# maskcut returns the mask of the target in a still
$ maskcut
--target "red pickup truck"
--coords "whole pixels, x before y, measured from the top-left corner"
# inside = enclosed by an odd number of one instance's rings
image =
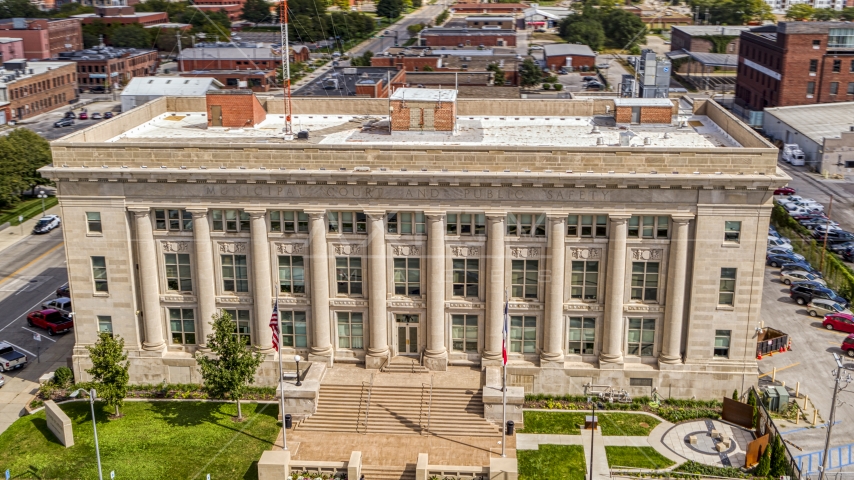
[[[31,312],[27,316],[27,322],[30,327],[37,326],[46,329],[49,335],[52,336],[58,333],[67,332],[73,328],[73,320],[67,317],[60,311],[52,309]]]

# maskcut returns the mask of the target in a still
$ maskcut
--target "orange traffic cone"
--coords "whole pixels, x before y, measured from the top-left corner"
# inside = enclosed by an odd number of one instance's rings
[[[762,354],[760,351],[757,356],[757,360],[762,360]]]

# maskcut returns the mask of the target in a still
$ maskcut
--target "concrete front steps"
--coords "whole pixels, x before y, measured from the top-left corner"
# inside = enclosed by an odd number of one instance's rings
[[[386,365],[382,367],[381,371],[385,373],[430,373],[429,369],[419,364],[418,360],[413,358],[403,357],[398,356],[391,359],[391,361]]]
[[[479,436],[500,437],[502,432],[498,428],[485,420],[481,392],[457,388],[433,388],[431,408],[430,403],[430,387],[374,386],[371,396],[370,410],[366,416],[368,396],[371,387],[367,385],[321,385],[317,412],[297,426],[297,430],[311,431],[392,434],[430,434],[446,436]]]
[[[373,466],[363,465],[361,471],[366,480],[415,480],[415,475],[416,473],[414,465],[404,468],[392,466]]]

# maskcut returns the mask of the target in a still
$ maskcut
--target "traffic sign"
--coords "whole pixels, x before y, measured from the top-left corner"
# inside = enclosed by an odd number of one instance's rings
[[[110,478],[113,479],[115,478],[115,473],[116,472],[112,471],[110,473]]]
[[[5,472],[5,479],[8,480],[10,479],[10,471],[8,468]]]
[[[33,335],[33,339],[36,341],[40,342],[41,340],[41,335],[37,333]]]
[[[24,218],[21,214],[18,218],[19,224],[23,222]]]

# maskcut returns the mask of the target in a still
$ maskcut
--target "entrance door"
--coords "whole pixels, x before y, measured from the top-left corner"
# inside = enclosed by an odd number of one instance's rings
[[[397,342],[397,355],[418,355],[419,351],[419,315],[415,314],[411,315],[407,314],[395,314]]]
[[[222,107],[217,105],[211,105],[211,126],[218,127],[222,127]]]
[[[634,124],[639,124],[640,122],[640,107],[630,107],[632,108],[631,115],[631,123]]]

